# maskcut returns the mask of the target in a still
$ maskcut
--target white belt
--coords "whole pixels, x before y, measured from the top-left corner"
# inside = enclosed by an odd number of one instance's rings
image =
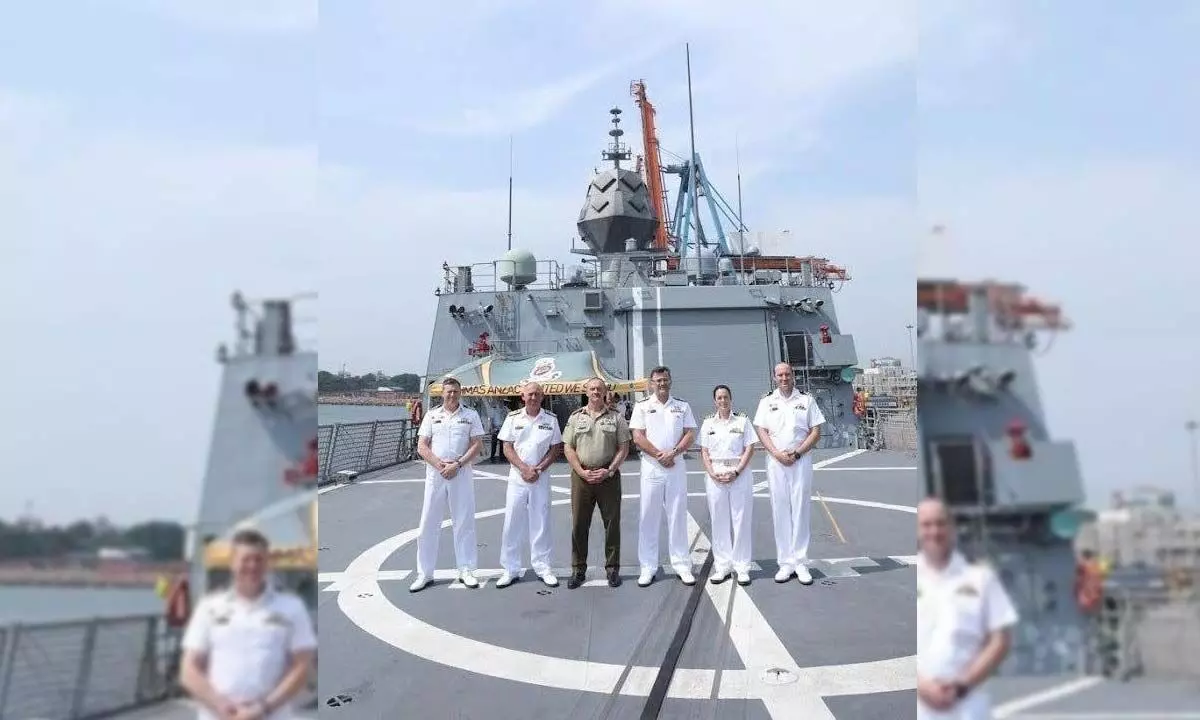
[[[728,467],[736,467],[740,462],[740,458],[734,458],[722,459],[710,458],[710,462],[715,465],[720,465]]]

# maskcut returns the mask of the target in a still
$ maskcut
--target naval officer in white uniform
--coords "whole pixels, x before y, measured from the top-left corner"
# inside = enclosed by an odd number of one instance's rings
[[[706,491],[712,527],[712,546],[714,565],[710,580],[714,584],[724,582],[734,570],[739,584],[748,585],[750,581],[752,512],[753,508],[753,484],[751,474],[745,471],[754,453],[757,436],[750,419],[739,413],[732,413],[731,391],[727,385],[717,385],[713,391],[716,413],[705,418],[701,425],[699,439],[706,473]]]
[[[231,588],[206,595],[197,605],[182,639],[181,685],[199,703],[198,720],[289,720],[294,717],[290,704],[295,695],[305,687],[318,644],[311,617],[302,600],[294,594],[272,588],[268,582],[269,543],[257,530],[239,530],[232,539]]]
[[[779,570],[775,577],[776,582],[787,582],[794,573],[802,584],[809,585],[814,581],[806,566],[810,536],[810,499],[813,481],[813,463],[811,451],[820,438],[820,426],[826,421],[814,398],[794,388],[794,372],[788,363],[778,363],[773,372],[778,389],[760,400],[754,419],[759,440],[768,454],[766,469],[771,502]]]
[[[436,564],[441,525],[446,501],[449,501],[458,578],[467,588],[478,588],[478,582],[474,575],[477,564],[473,470],[469,464],[480,451],[485,433],[478,412],[460,403],[461,385],[456,378],[445,378],[442,382],[444,405],[433,409],[424,417],[418,431],[418,454],[427,463],[424,498],[418,543],[417,576],[409,590],[416,593],[431,582]]]
[[[551,542],[550,523],[550,480],[546,472],[561,453],[563,440],[557,417],[542,408],[544,393],[540,384],[531,381],[522,388],[523,408],[509,412],[500,428],[498,437],[503,443],[503,454],[510,464],[501,550],[501,564],[503,571],[495,587],[504,588],[511,584],[521,571],[521,547],[528,536],[530,547],[531,567],[547,586],[553,587],[559,585],[550,565]]]
[[[917,560],[918,622],[918,720],[990,720],[991,704],[984,687],[980,687],[1002,662],[1010,646],[1010,630],[1019,619],[1010,598],[993,570],[986,565],[969,563],[956,549],[947,508],[941,500],[929,497],[918,506],[918,534],[920,549]]]
[[[660,366],[653,369],[650,375],[650,383],[653,395],[635,405],[629,423],[634,442],[641,451],[640,478],[639,576],[638,585],[645,588],[651,584],[659,566],[659,533],[662,514],[665,506],[667,516],[668,544],[671,564],[685,584],[694,585],[687,533],[687,487],[686,464],[680,457],[691,445],[695,437],[697,426],[690,405],[686,402],[670,396],[671,378],[669,368]]]

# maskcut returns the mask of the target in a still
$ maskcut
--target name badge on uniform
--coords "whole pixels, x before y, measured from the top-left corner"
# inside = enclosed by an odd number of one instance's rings
[[[541,430],[551,430],[551,426],[547,424],[540,424],[536,427]]]
[[[514,425],[514,430],[516,431],[520,431],[524,429],[526,427],[523,425]]]
[[[769,405],[769,410],[773,412],[778,410],[778,405]]]
[[[656,413],[657,411],[658,410],[654,408],[651,408],[646,412],[651,413]]]
[[[265,624],[283,627],[290,627],[291,623],[286,616],[276,612],[269,613],[264,620]]]
[[[956,590],[956,594],[968,597],[978,597],[980,592],[972,585],[968,584],[964,584]]]
[[[707,434],[710,435],[714,435],[716,434],[716,430],[709,430]]]

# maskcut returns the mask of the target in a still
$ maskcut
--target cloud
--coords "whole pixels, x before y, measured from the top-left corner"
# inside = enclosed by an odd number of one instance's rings
[[[136,137],[97,134],[73,107],[56,99],[0,91],[0,242],[6,258],[0,266],[0,318],[10,350],[0,355],[0,376],[19,379],[7,390],[9,406],[30,409],[26,419],[10,428],[0,440],[11,476],[37,478],[38,489],[26,495],[18,490],[0,499],[0,517],[19,512],[26,496],[38,498],[36,512],[55,521],[90,517],[101,507],[117,522],[162,516],[187,521],[195,511],[208,448],[219,372],[213,353],[218,343],[233,340],[233,315],[227,301],[235,288],[252,297],[291,295],[318,287],[319,243],[311,220],[317,167],[315,147],[176,143]],[[65,449],[78,462],[47,473],[46,458],[61,457]],[[301,340],[315,341],[316,326],[300,326]],[[112,504],[112,496],[138,496],[137,504]]]
[[[303,33],[316,30],[319,19],[319,0],[120,0],[128,8],[151,13],[194,29],[213,32],[245,34],[282,34]]]

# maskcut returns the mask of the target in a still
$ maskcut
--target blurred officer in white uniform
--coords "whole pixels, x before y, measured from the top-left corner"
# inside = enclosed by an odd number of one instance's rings
[[[424,498],[418,543],[417,576],[410,588],[411,593],[419,591],[431,582],[436,565],[441,525],[445,511],[445,502],[449,501],[458,578],[467,588],[478,588],[478,582],[474,575],[477,564],[473,470],[469,464],[480,451],[485,433],[478,412],[460,403],[461,383],[453,377],[442,380],[443,405],[428,411],[418,431],[418,454],[427,463]]]
[[[646,587],[651,584],[659,566],[659,534],[662,511],[666,509],[669,553],[672,566],[686,585],[694,585],[687,533],[687,482],[685,461],[678,459],[692,444],[697,428],[689,403],[670,396],[671,378],[669,368],[660,366],[651,371],[650,380],[653,395],[635,405],[629,424],[634,442],[641,450],[640,479],[639,586]]]
[[[778,363],[773,372],[778,389],[760,400],[754,419],[759,440],[768,454],[766,469],[771,502],[779,570],[775,577],[776,582],[787,582],[794,573],[803,585],[810,585],[813,580],[806,566],[810,536],[810,500],[813,482],[813,463],[811,451],[820,438],[820,426],[826,421],[814,398],[795,388],[793,370],[788,363]]]
[[[318,643],[308,610],[299,596],[269,587],[267,581],[269,546],[266,537],[254,530],[240,530],[232,537],[232,587],[205,596],[198,604],[182,639],[181,685],[200,705],[199,720],[288,720],[293,717],[290,700],[305,687]]]
[[[1002,662],[1010,646],[1009,631],[1019,619],[1010,598],[992,569],[985,564],[972,564],[956,549],[947,508],[941,500],[929,497],[918,506],[918,535],[920,546],[917,562],[918,622],[918,720],[991,720],[991,704],[985,689],[980,687]]]
[[[498,588],[508,587],[521,572],[521,548],[528,536],[530,547],[531,567],[547,586],[553,587],[559,585],[550,565],[551,542],[550,523],[550,479],[545,473],[562,451],[562,437],[557,417],[542,407],[544,393],[540,384],[531,381],[521,390],[525,407],[508,414],[499,430],[499,438],[503,443],[503,454],[510,463],[501,553],[502,574],[496,583]]]
[[[706,417],[700,428],[699,443],[702,449],[702,459],[707,473],[706,490],[712,526],[712,547],[715,565],[709,580],[715,584],[728,579],[731,571],[735,571],[739,585],[748,585],[750,581],[752,512],[753,508],[753,484],[751,474],[745,471],[752,458],[757,437],[750,419],[739,413],[733,413],[731,391],[725,384],[714,387],[715,414]]]

